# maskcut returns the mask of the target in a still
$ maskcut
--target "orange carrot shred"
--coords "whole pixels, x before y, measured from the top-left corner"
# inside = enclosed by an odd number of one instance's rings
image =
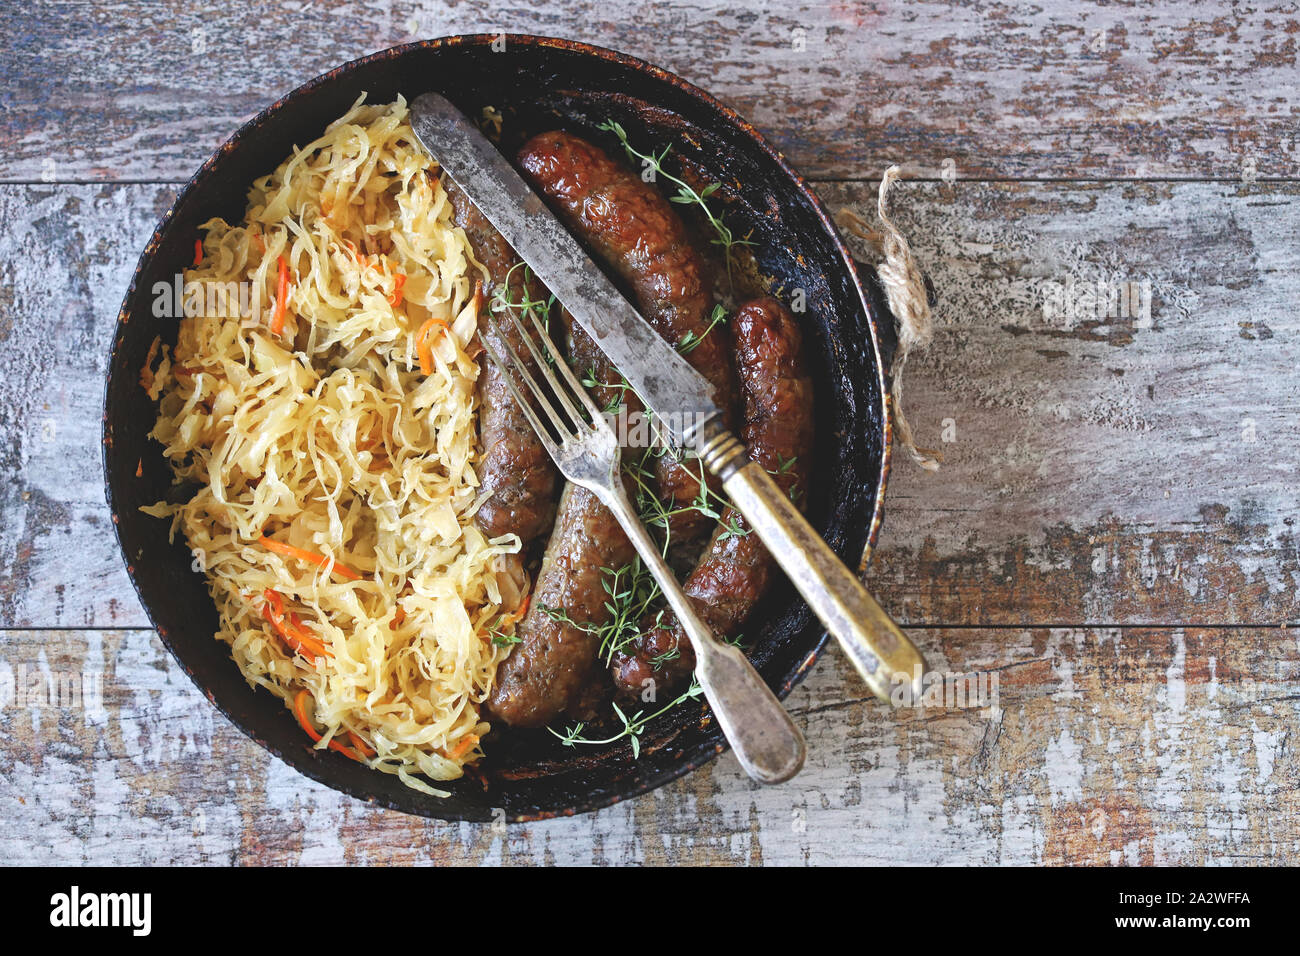
[[[462,738],[453,750],[447,753],[448,759],[458,759],[478,744],[480,739],[477,735],[469,734]]]
[[[518,607],[506,620],[509,623],[513,623],[522,619],[526,614],[530,605],[531,597],[531,592],[523,597],[523,599]]]
[[[293,708],[298,721],[303,729],[314,742],[320,742],[322,736],[315,729],[308,720],[305,709],[305,702],[309,694],[309,690],[303,689],[295,697]],[[359,755],[332,738],[329,743],[329,747],[355,760],[361,761],[362,759]]]
[[[262,608],[262,615],[273,627],[289,647],[296,653],[304,657],[333,657],[333,652],[307,630],[296,614],[284,615],[283,597],[277,592],[268,588],[263,593],[266,602]]]
[[[276,302],[270,324],[270,331],[275,335],[280,335],[284,327],[289,289],[288,266],[283,256],[278,256],[278,276]]]
[[[194,248],[195,250],[195,255],[193,265],[195,267],[199,266],[203,257],[203,245],[201,239],[196,239]]]
[[[394,280],[394,292],[388,301],[395,308],[401,303],[403,296],[403,289],[408,277],[402,273],[396,273]]]
[[[355,750],[368,758],[376,755],[376,751],[369,747],[357,733],[348,729],[347,734]]]
[[[489,640],[492,632],[517,623],[527,614],[531,599],[531,593],[525,595],[517,608],[513,611],[498,618],[495,623],[486,630],[481,631],[479,635],[483,640]]]
[[[158,353],[161,340],[157,335],[150,345],[146,355],[145,361],[140,373],[139,382],[140,386],[147,391],[152,389],[155,377],[152,364]]]
[[[315,656],[334,657],[333,651],[320,640],[312,636],[296,613],[291,612],[288,616],[288,626],[298,642],[302,647]]]
[[[416,337],[416,348],[421,370],[424,375],[431,375],[434,369],[431,346],[427,340],[433,328],[440,327],[450,332],[450,326],[443,320],[436,318],[430,318],[420,328]]]
[[[451,329],[447,322],[441,319],[431,318],[423,324],[417,333],[416,340],[416,350],[422,373],[426,375],[432,374],[433,368],[432,348],[428,341],[431,331],[436,327],[440,327],[450,333]],[[476,280],[472,300],[474,309],[476,313],[481,309],[483,297],[481,281]]]
[[[330,560],[322,555],[262,536],[258,542],[268,549],[284,556],[300,559],[322,568],[328,567]],[[362,576],[355,571],[335,561],[332,571],[349,580],[360,580]]]

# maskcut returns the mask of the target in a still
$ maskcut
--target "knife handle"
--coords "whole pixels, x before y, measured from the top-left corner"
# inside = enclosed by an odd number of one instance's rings
[[[925,663],[918,649],[817,533],[761,466],[748,460],[743,445],[731,433],[721,431],[711,436],[699,453],[707,466],[722,479],[724,491],[745,518],[831,635],[836,639],[875,696],[890,703],[892,690],[901,682],[918,696]]]

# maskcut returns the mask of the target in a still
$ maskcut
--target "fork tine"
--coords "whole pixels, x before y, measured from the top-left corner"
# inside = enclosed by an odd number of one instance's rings
[[[557,359],[556,365],[565,380],[576,394],[589,413],[596,428],[608,427],[603,415],[598,411],[588,392],[578,381],[566,362]],[[552,354],[558,354],[552,341],[535,314],[530,314],[531,320],[537,331]]]
[[[559,434],[563,436],[574,433],[576,428],[582,427],[580,423],[572,425],[564,421],[544,391],[540,387],[507,337],[501,334],[501,329],[490,315],[487,320],[491,331],[505,348],[514,363],[513,368],[529,387],[537,403],[545,412]],[[525,401],[525,408],[529,407]],[[498,352],[497,358],[501,359]]]
[[[557,458],[559,449],[550,434],[520,390],[509,367],[490,340],[492,336],[483,336],[482,340],[487,354],[500,373],[505,384],[544,446],[553,459]],[[538,403],[545,404],[540,398]]]
[[[516,330],[535,360],[539,372],[546,380],[566,413],[574,422],[577,429],[587,428],[588,424],[552,371],[550,365],[540,352],[532,336],[512,310],[507,310]],[[565,368],[565,363],[554,343],[544,329],[539,326],[539,333],[546,348],[555,360],[555,366]],[[583,390],[579,387],[577,391],[583,395]]]

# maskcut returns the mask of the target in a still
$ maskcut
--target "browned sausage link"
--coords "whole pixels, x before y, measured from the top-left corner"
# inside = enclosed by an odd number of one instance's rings
[[[477,525],[489,538],[515,532],[526,546],[553,525],[558,481],[555,466],[494,365],[483,361],[478,382],[480,441],[479,480],[488,496],[475,516]],[[523,266],[512,248],[454,183],[444,179],[444,186],[455,211],[455,222],[463,228],[478,260],[488,269],[491,282],[498,287],[504,284],[507,303],[543,300],[548,294]],[[509,320],[500,323],[504,336],[531,367],[534,363]],[[480,316],[479,335],[487,335],[488,304]],[[491,290],[487,290],[485,302],[491,303]]]
[[[536,135],[523,146],[518,158],[526,176],[558,209],[567,222],[629,285],[643,314],[666,340],[677,345],[688,339],[695,343],[685,357],[711,382],[718,407],[730,414],[736,389],[725,333],[705,334],[713,305],[711,285],[703,259],[693,247],[684,225],[667,200],[652,186],[592,144],[568,133],[554,131]],[[660,494],[670,508],[688,508],[700,492],[698,462],[693,460],[682,465],[665,456],[656,469]],[[689,509],[675,519],[672,532],[679,539],[703,532],[705,516]]]
[[[801,336],[797,323],[783,305],[771,298],[760,298],[742,306],[731,323],[745,417],[741,433],[751,459],[771,473],[775,482],[803,508],[810,469],[813,438],[813,388],[802,361]],[[702,617],[719,637],[734,636],[755,604],[765,592],[777,568],[773,559],[740,514],[730,509],[724,514],[718,531],[683,586]],[[652,627],[612,661],[611,671],[621,692],[640,693],[652,678],[658,690],[683,683],[694,668],[694,655],[688,639],[675,619],[669,617],[658,627]]]
[[[534,727],[549,723],[565,711],[581,719],[589,718],[601,700],[598,691],[609,687],[598,660],[599,638],[591,631],[603,625],[610,616],[604,584],[604,568],[619,569],[631,562],[636,551],[615,518],[589,491],[568,484],[561,499],[558,516],[537,578],[531,605],[516,634],[522,640],[498,668],[496,689],[489,700],[489,710],[513,726]],[[612,381],[608,359],[565,311],[561,316],[568,334],[568,356],[583,377],[590,372],[600,382]],[[598,386],[592,390],[598,402],[606,403],[621,392]],[[556,611],[562,611],[565,619],[557,619]]]
[[[547,724],[577,702],[598,659],[599,637],[581,624],[599,626],[608,618],[602,568],[620,568],[631,562],[635,550],[611,513],[588,490],[569,484],[562,495],[557,521],[537,578],[529,611],[516,631],[520,641],[498,668],[497,684],[487,704],[493,714],[515,727],[537,727]],[[561,610],[573,624],[547,612]]]
[[[493,713],[514,726],[537,726],[550,722],[566,710],[582,710],[589,705],[584,691],[597,664],[598,638],[589,631],[608,620],[602,568],[621,568],[632,560],[634,550],[612,515],[584,490],[569,488],[565,493],[529,611],[519,629],[520,643],[498,669],[497,688],[488,704]],[[704,335],[709,298],[699,261],[686,240],[683,228],[663,198],[592,146],[561,134],[535,139],[522,153],[521,163],[577,227],[632,285],[648,318],[664,338],[676,343],[689,334]],[[641,405],[619,387],[618,373],[585,333],[569,323],[569,358],[581,376],[590,372],[598,384],[593,390],[597,401],[607,407],[616,396],[634,410]],[[723,370],[718,400],[726,408],[731,403],[730,366],[716,336],[709,336],[691,352],[700,361],[710,361]],[[587,222],[579,211],[589,198],[619,211]],[[555,609],[563,610],[568,621],[555,619]],[[574,192],[563,187],[575,175]],[[664,286],[676,277],[676,291]]]

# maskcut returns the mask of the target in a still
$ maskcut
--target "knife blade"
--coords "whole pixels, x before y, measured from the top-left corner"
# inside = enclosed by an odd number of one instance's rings
[[[694,447],[708,421],[721,419],[709,382],[663,339],[618,290],[523,178],[467,116],[438,93],[425,93],[411,103],[411,123],[417,138],[443,169],[457,183],[527,265],[584,328],[655,415],[659,432],[676,448]]]

